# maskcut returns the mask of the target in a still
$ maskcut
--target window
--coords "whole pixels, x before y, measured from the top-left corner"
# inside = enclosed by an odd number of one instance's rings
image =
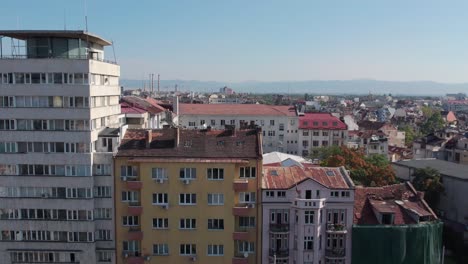
[[[112,240],[111,239],[111,232],[110,230],[106,230],[100,229],[95,232],[95,240],[106,241]]]
[[[235,120],[230,120],[230,125],[235,125]]]
[[[155,180],[161,179],[165,180],[168,179],[168,175],[167,170],[166,168],[152,168],[152,179]]]
[[[309,145],[309,141],[305,140],[302,142],[303,147],[308,147]]]
[[[183,194],[179,194],[179,205],[196,205],[196,194],[192,193],[181,193]]]
[[[156,229],[168,229],[168,218],[153,218],[153,228]]]
[[[208,196],[208,205],[224,205],[224,194],[220,193],[209,193]]]
[[[382,215],[382,219],[381,223],[385,225],[389,225],[393,224],[393,218],[394,218],[392,213],[383,213]]]
[[[313,131],[313,136],[319,136],[319,131]]]
[[[200,126],[206,125],[205,124],[205,120],[200,120]]]
[[[93,242],[93,233],[91,232],[68,232],[68,241],[71,242]]]
[[[304,221],[305,219],[305,224],[313,224],[314,222],[314,213],[316,212],[312,211],[305,211],[304,214],[305,217]]]
[[[180,255],[196,255],[196,245],[194,244],[180,244]]]
[[[256,176],[256,167],[240,167],[240,178],[255,178]]]
[[[139,216],[123,216],[122,219],[122,225],[125,226],[138,226],[139,224]]]
[[[94,197],[101,198],[110,198],[111,196],[111,187],[109,186],[95,186],[94,189]]]
[[[284,131],[284,124],[279,124],[279,131]]]
[[[67,188],[66,191],[66,197],[69,198],[92,198],[92,194],[91,189],[87,188]]]
[[[220,123],[223,127],[225,124],[225,120],[220,120]]]
[[[136,178],[138,175],[138,167],[136,166],[121,166],[121,177],[124,181],[127,178]]]
[[[182,229],[195,229],[196,227],[196,219],[192,218],[181,218],[179,222],[179,228]]]
[[[254,242],[243,241],[237,240],[237,244],[239,253],[255,253]]]
[[[113,255],[111,251],[97,251],[97,260],[100,262],[112,262],[112,259]]]
[[[207,255],[210,256],[223,256],[224,254],[224,246],[222,245],[215,245],[209,244],[207,250]]]
[[[275,195],[274,196],[275,192],[273,191],[266,191],[266,197],[274,197]]]
[[[303,130],[303,136],[309,136],[309,131],[307,130]]]
[[[111,209],[109,208],[95,208],[94,211],[94,219],[111,219]]]
[[[121,201],[124,202],[138,202],[139,200],[139,192],[133,191],[122,191],[122,196]]]
[[[328,126],[328,123],[326,122],[322,122],[323,127],[324,126]]]
[[[211,230],[224,230],[224,219],[208,219],[208,229]]]
[[[207,171],[207,178],[210,180],[223,180],[224,178],[224,169],[222,168],[208,168]]]
[[[281,198],[285,198],[286,196],[286,191],[278,191],[277,194],[277,196]]]
[[[153,244],[153,255],[169,255],[169,249],[168,244]]]
[[[239,218],[239,227],[242,228],[255,228],[255,217],[241,216]]]
[[[180,168],[180,173],[179,177],[181,180],[185,180],[187,179],[191,180],[196,179],[196,168]]]
[[[210,123],[213,127],[214,126],[216,125],[216,120],[211,120]]]
[[[275,120],[270,120],[270,126],[274,126],[275,124]]]
[[[131,241],[123,241],[123,251],[130,252],[135,252],[135,253],[139,252],[139,250],[140,246],[139,241],[135,240]]]
[[[168,203],[168,194],[166,193],[153,193],[153,204],[160,205],[167,205]]]
[[[305,236],[304,239],[304,250],[313,250],[313,236]]]
[[[328,146],[328,141],[322,141],[322,146]]]
[[[196,126],[196,122],[192,121],[190,121],[189,124],[190,127],[195,127]]]
[[[239,195],[239,201],[242,203],[255,203],[256,201],[255,196],[255,192],[240,192]]]
[[[331,191],[330,196],[333,197],[339,197],[339,192],[337,191]]]
[[[341,194],[342,197],[350,197],[350,192],[348,191],[342,191]]]
[[[328,136],[329,134],[329,132],[327,131],[323,131],[322,134],[322,136]]]
[[[0,120],[0,130],[15,130],[15,120],[1,119]]]
[[[17,143],[13,142],[0,142],[0,153],[16,153],[17,151]]]
[[[269,132],[268,130],[268,136],[275,136],[275,131],[274,130],[270,130]]]

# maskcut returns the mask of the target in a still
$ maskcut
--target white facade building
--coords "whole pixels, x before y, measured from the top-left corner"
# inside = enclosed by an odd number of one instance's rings
[[[10,42],[7,36],[14,39],[11,43],[21,43],[6,56],[4,44],[0,62],[0,150],[0,229],[0,263],[7,263],[115,263],[115,244],[114,240],[112,155],[119,142],[120,89],[119,84],[120,66],[104,61],[104,47],[112,44],[97,36],[81,31],[0,31],[3,44]]]
[[[295,263],[314,264],[351,264],[351,231],[353,220],[354,186],[349,176],[344,168],[305,167],[296,166],[286,167],[271,167],[265,166],[262,181],[262,211],[263,217],[262,242],[262,263],[286,263],[291,264]]]
[[[294,154],[298,154],[298,118],[296,110],[293,106],[276,106],[256,104],[179,104],[178,120],[179,125],[185,128],[193,129],[197,128],[199,129],[209,126],[214,129],[224,129],[226,125],[232,125],[237,129],[255,125],[261,126],[263,133],[263,149],[264,153],[276,151]]]

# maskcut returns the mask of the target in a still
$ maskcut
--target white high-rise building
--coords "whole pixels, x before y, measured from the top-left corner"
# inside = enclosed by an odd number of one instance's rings
[[[112,44],[95,35],[82,31],[56,31],[44,30],[22,31],[0,31],[0,255],[0,263],[88,263],[115,262],[112,160],[113,153],[119,141],[120,90],[119,83],[120,67],[114,63],[104,60],[104,47]]]

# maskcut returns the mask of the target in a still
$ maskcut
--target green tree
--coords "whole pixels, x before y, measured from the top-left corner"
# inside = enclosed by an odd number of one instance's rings
[[[441,177],[439,171],[435,169],[430,167],[420,169],[416,169],[412,176],[415,176],[412,182],[414,187],[419,191],[425,192],[425,199],[431,208],[435,208],[438,203],[440,198],[440,194],[444,192],[444,187],[441,181]]]
[[[423,124],[421,126],[421,132],[426,135],[443,128],[444,124],[440,111],[436,111],[433,111]]]
[[[419,137],[420,136],[410,125],[406,125],[399,128],[400,131],[404,131],[405,133],[405,145],[409,146],[412,142],[413,144],[414,139]]]
[[[343,166],[350,171],[350,175],[355,184],[367,186],[382,186],[395,183],[395,173],[384,155],[378,155],[366,157],[362,149],[353,149],[342,146],[335,149],[323,149],[322,152],[324,158],[321,163],[322,166],[328,166],[332,167]]]
[[[316,147],[311,149],[310,153],[309,158],[314,160],[317,159],[321,161],[328,159],[330,156],[335,155],[342,153],[340,147],[338,146],[328,146],[324,147]]]

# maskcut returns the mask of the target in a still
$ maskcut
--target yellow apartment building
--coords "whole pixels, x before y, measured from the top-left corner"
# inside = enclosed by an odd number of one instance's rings
[[[231,263],[235,264],[260,263],[261,251],[261,233],[260,188],[262,165],[261,131],[256,129],[246,130],[185,130],[177,128],[165,128],[156,130],[127,130],[115,158],[115,206],[117,263],[141,264],[146,263]]]

